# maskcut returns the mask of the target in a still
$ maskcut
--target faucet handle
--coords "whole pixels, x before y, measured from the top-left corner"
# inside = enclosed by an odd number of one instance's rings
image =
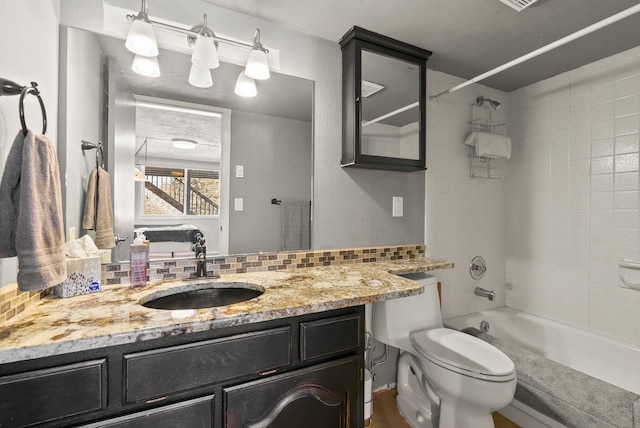
[[[484,275],[486,271],[486,264],[484,259],[481,256],[477,256],[472,259],[469,269],[471,277],[475,280],[481,279]]]

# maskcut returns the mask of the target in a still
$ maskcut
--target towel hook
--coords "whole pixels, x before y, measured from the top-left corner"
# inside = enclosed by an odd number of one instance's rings
[[[96,149],[96,167],[104,167],[103,143],[99,141],[97,143],[93,143],[85,140],[81,140],[81,145],[83,152],[86,150]]]
[[[39,102],[42,114],[42,120],[43,124],[42,135],[46,134],[47,122],[46,110],[42,99],[40,95],[40,92],[37,88],[38,84],[32,81],[30,86],[24,86],[4,78],[0,78],[0,95],[16,95],[20,94],[19,105],[19,115],[23,133],[26,137],[28,131],[24,111],[24,98],[28,93],[36,96]]]

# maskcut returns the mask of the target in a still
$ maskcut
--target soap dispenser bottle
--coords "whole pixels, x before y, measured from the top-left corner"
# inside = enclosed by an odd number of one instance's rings
[[[131,288],[140,288],[146,286],[147,276],[146,270],[147,266],[148,254],[149,247],[144,234],[140,233],[136,237],[131,247],[130,266],[131,284]]]

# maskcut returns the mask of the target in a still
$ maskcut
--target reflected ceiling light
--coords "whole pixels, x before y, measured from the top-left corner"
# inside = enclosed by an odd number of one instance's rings
[[[196,141],[188,139],[180,138],[173,138],[172,141],[173,147],[180,149],[185,149],[189,150],[194,149],[198,143]]]
[[[268,60],[266,54],[268,52],[263,46],[260,41],[260,30],[256,29],[254,37],[254,44],[249,56],[245,69],[245,74],[252,79],[264,80],[269,79],[270,75]]]
[[[136,15],[128,14],[127,19],[133,21],[125,44],[127,48],[138,56],[154,58],[158,55],[158,48],[153,27],[181,33],[187,35],[187,40],[190,46],[193,46],[191,61],[193,65],[189,74],[189,83],[197,87],[206,88],[212,86],[211,74],[207,77],[202,68],[213,69],[219,67],[219,60],[217,52],[218,42],[250,50],[244,72],[249,80],[239,77],[235,92],[242,96],[255,96],[257,92],[253,79],[265,80],[270,78],[270,71],[267,55],[270,51],[262,45],[260,38],[260,30],[256,29],[252,43],[227,38],[217,35],[207,27],[207,15],[204,13],[204,24],[188,29],[153,20],[148,15],[148,0],[142,0],[142,10]],[[148,63],[144,66],[134,64],[143,60],[135,58],[133,68],[136,73],[155,77],[160,75],[159,67],[155,59],[155,69]]]
[[[219,118],[222,117],[222,114],[218,112],[175,105],[161,103],[153,101],[147,101],[145,100],[151,97],[146,97],[142,95],[134,94],[134,96],[136,99],[136,107],[150,108],[160,110],[171,111],[206,116]]]
[[[257,90],[256,85],[254,79],[248,77],[244,71],[241,71],[237,79],[235,88],[234,92],[238,95],[244,97],[253,97],[257,95]]]
[[[199,65],[194,63],[191,67],[189,75],[188,82],[193,86],[201,88],[207,88],[212,86],[213,84],[211,73],[209,68],[205,66]]]
[[[142,0],[141,12],[131,18],[133,21],[128,33],[125,45],[128,50],[138,55],[149,57],[154,57],[158,55],[158,46],[153,28],[148,16],[148,5],[147,0]]]
[[[156,77],[160,76],[160,72],[159,65],[158,61],[156,57],[147,57],[139,55],[135,55],[132,66],[132,70],[136,73],[143,76],[150,77]]]

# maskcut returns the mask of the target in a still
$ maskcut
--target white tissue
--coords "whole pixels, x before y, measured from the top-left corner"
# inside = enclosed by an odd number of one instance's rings
[[[98,249],[93,240],[89,235],[85,235],[80,238],[75,240],[71,240],[65,243],[65,253],[67,257],[72,259],[93,257],[101,255],[101,251]]]
[[[77,240],[73,240],[65,243],[64,248],[65,246],[65,253],[67,258],[87,258],[88,256]]]

